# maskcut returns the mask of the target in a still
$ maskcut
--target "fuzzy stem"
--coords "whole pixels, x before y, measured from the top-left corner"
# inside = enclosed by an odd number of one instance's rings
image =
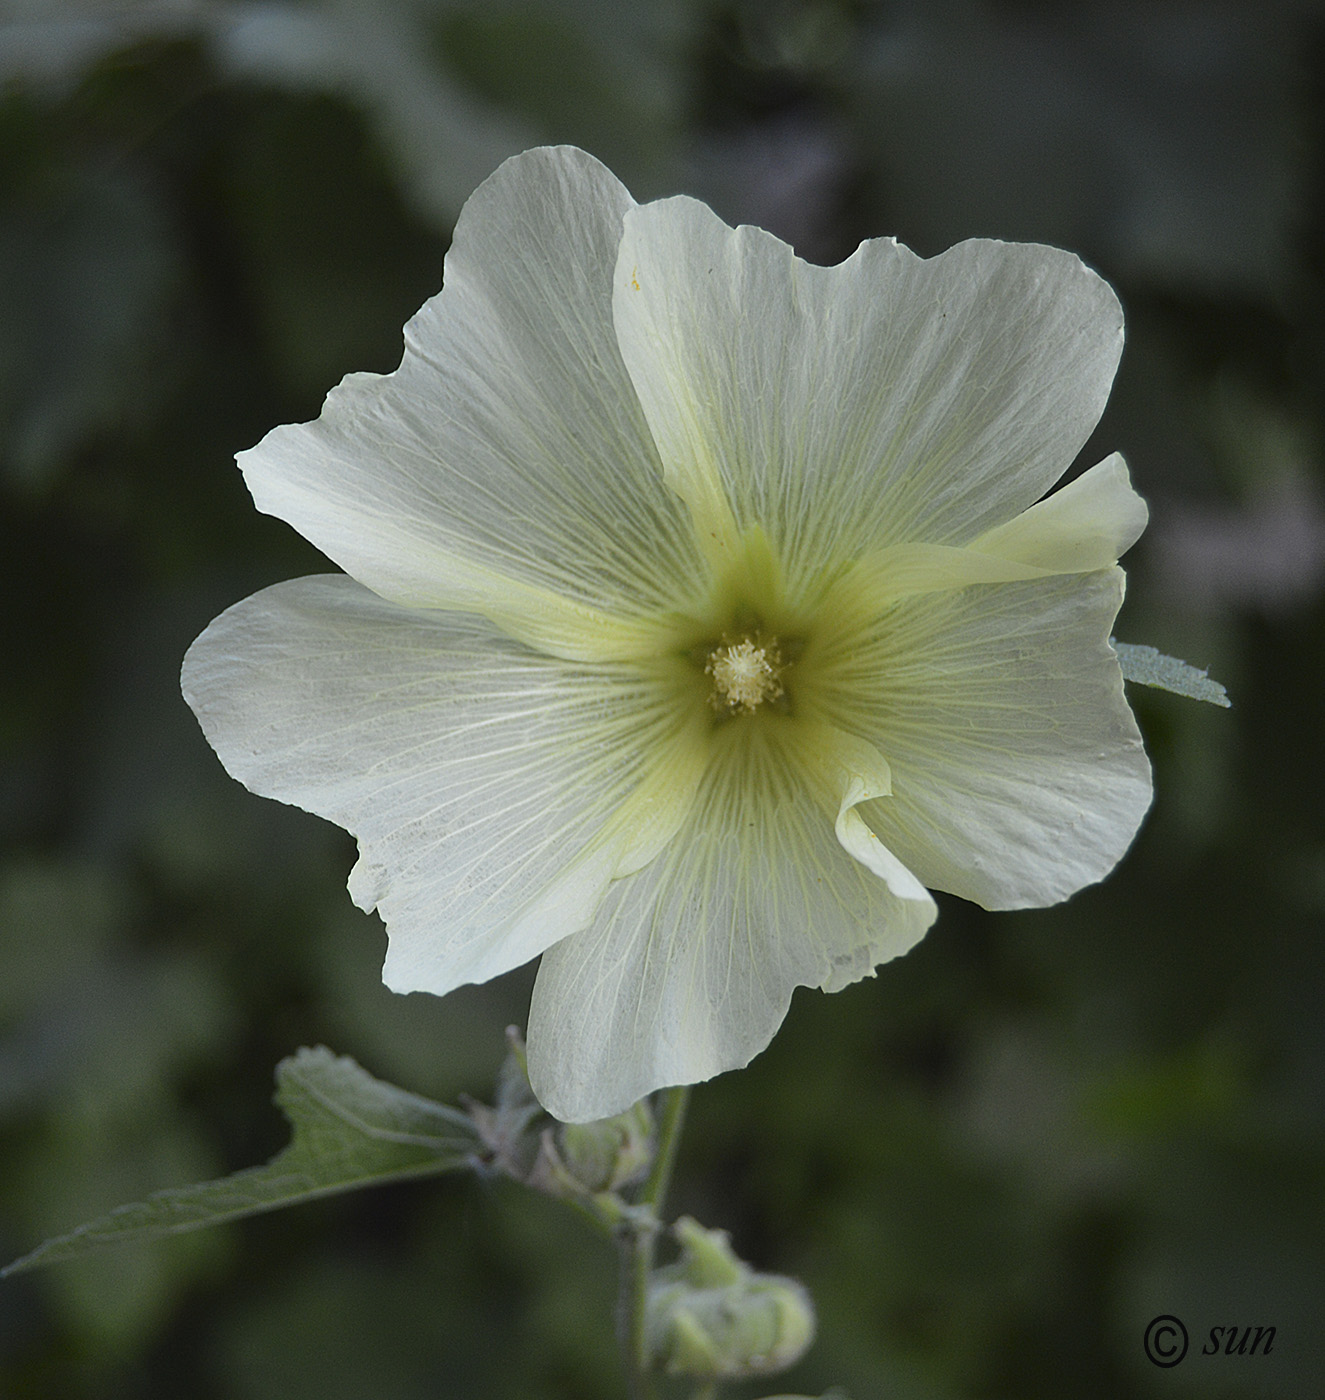
[[[677,1152],[690,1092],[688,1084],[664,1091],[661,1119],[658,1132],[658,1145],[653,1164],[640,1196],[640,1203],[651,1206],[657,1216],[661,1215]]]
[[[654,1161],[635,1208],[619,1225],[621,1255],[620,1331],[631,1400],[654,1400],[657,1392],[650,1365],[646,1324],[647,1287],[661,1221],[661,1214],[675,1161],[689,1093],[689,1086],[681,1086],[664,1092]]]
[[[647,1340],[645,1304],[656,1230],[656,1221],[647,1228],[634,1223],[623,1227],[621,1235],[621,1288],[620,1311],[621,1342],[629,1381],[628,1392],[631,1400],[653,1400],[657,1393],[653,1376],[650,1370]]]

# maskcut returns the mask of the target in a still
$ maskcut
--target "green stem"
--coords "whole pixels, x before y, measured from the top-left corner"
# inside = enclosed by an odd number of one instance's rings
[[[690,1093],[690,1086],[684,1085],[665,1090],[662,1097],[662,1110],[658,1133],[658,1145],[653,1164],[640,1196],[640,1203],[652,1206],[656,1215],[661,1214],[675,1161]]]
[[[655,1220],[649,1228],[633,1223],[623,1227],[621,1238],[621,1297],[620,1301],[621,1339],[629,1382],[628,1392],[631,1400],[653,1400],[657,1390],[649,1366],[645,1309],[648,1276],[652,1264],[653,1248],[657,1233]]]
[[[621,1256],[621,1291],[620,1312],[621,1340],[626,1363],[631,1400],[651,1400],[658,1394],[650,1366],[646,1325],[647,1284],[653,1264],[656,1241],[661,1227],[661,1213],[675,1162],[690,1087],[682,1086],[664,1091],[654,1161],[635,1208],[620,1226]]]

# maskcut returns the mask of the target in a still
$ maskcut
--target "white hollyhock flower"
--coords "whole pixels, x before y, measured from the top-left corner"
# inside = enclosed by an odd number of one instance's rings
[[[1070,253],[976,240],[924,261],[890,239],[869,241],[838,268],[807,265],[769,233],[727,225],[689,197],[639,205],[600,163],[572,148],[533,150],[504,164],[467,203],[445,265],[445,286],[406,327],[404,360],[395,374],[348,376],[313,423],[278,428],[239,460],[258,507],[289,522],[347,572],[277,584],[223,613],[184,661],[183,691],[227,769],[251,789],[324,815],[359,838],[351,895],[388,925],[387,985],[441,994],[541,957],[527,1034],[531,1082],[548,1109],[567,1121],[605,1117],[662,1085],[698,1081],[746,1063],[770,1041],[798,984],[836,991],[916,944],[936,916],[928,885],[997,909],[1052,904],[1106,875],[1126,850],[1151,799],[1149,769],[1108,639],[1125,583],[1116,562],[1147,519],[1116,455],[1043,500],[1098,422],[1122,347],[1121,310],[1110,288]]]

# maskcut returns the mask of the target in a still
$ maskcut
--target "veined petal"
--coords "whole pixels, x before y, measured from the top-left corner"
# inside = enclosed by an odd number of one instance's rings
[[[1062,488],[1008,522],[989,531],[972,541],[971,549],[1029,564],[1051,572],[1080,572],[1112,566],[1141,535],[1149,518],[1145,501],[1133,490],[1124,460],[1116,452]]]
[[[700,528],[718,539],[758,522],[768,531],[794,590],[806,587],[827,563],[899,542],[961,545],[1028,508],[1062,475],[1100,417],[1122,346],[1121,308],[1109,287],[1071,254],[1042,246],[970,241],[926,262],[892,240],[872,240],[835,269],[807,265],[774,236],[746,226],[732,230],[700,202],[682,196],[627,210],[615,277],[614,312],[620,346],[671,482],[689,504]],[[735,522],[723,525],[724,502]]]
[[[1046,576],[1053,571],[976,549],[930,544],[897,544],[867,554],[841,576],[826,595],[820,611],[833,618],[840,606],[849,606],[856,594],[875,614],[883,602],[891,602],[917,594],[961,589],[979,584],[1016,582]]]
[[[252,790],[321,814],[357,835],[361,855],[349,882],[356,904],[381,912],[390,934],[385,979],[394,990],[444,992],[516,967],[590,922],[612,878],[657,854],[687,817],[700,771],[656,682],[627,666],[581,667],[530,651],[476,617],[399,608],[343,576],[318,576],[274,586],[227,610],[196,641],[185,659],[182,688],[228,772]]]
[[[1008,523],[980,536],[967,547],[904,543],[869,552],[838,576],[817,606],[835,634],[844,634],[876,618],[887,605],[915,594],[963,589],[973,585],[1025,581],[1061,573],[1086,572],[1111,567],[1142,532],[1149,516],[1144,501],[1131,487],[1122,457],[1116,453]]]
[[[1108,874],[1130,843],[1152,799],[1149,767],[1108,638],[1124,590],[1121,570],[1113,569],[917,595],[880,609],[873,628],[837,638],[819,659],[823,679],[814,699],[837,725],[867,736],[887,758],[892,773],[892,795],[860,805],[861,819],[927,886],[955,893],[993,909],[1055,903]]]
[[[661,619],[618,614],[595,608],[540,587],[475,568],[466,573],[463,587],[472,592],[471,610],[479,612],[509,636],[550,655],[569,660],[589,662],[635,660],[656,656]]]
[[[397,603],[478,611],[527,641],[572,656],[587,655],[573,618],[553,617],[557,601],[625,618],[652,615],[691,591],[698,558],[683,507],[662,483],[660,463],[614,338],[611,285],[624,212],[634,204],[624,187],[594,158],[569,148],[544,148],[510,159],[471,197],[460,219],[445,264],[444,288],[408,323],[402,365],[392,375],[353,374],[331,393],[317,421],[278,428],[238,458],[258,507],[287,521],[361,582]]]
[[[823,725],[825,733],[819,742],[831,755],[816,765],[825,778],[835,781],[841,795],[834,829],[842,848],[887,884],[893,895],[914,905],[909,912],[918,920],[927,908],[931,921],[934,916],[932,897],[923,885],[879,839],[857,810],[863,803],[892,795],[891,768],[875,748],[856,737]],[[824,991],[835,991],[857,978],[845,975],[840,982],[832,979],[822,984]],[[917,926],[917,939],[929,925]]]
[[[747,1063],[775,1034],[798,984],[837,990],[915,945],[937,915],[932,897],[894,856],[880,850],[866,851],[850,812],[887,774],[863,744],[832,747],[825,732],[809,750],[781,746],[776,726],[729,726],[730,747],[720,745],[685,824],[659,858],[632,877],[614,882],[592,927],[545,952],[535,986],[529,1025],[529,1068],[534,1090],[553,1114],[567,1121],[585,1121],[615,1113],[660,1085],[698,1082]],[[837,784],[841,797],[826,811],[821,800],[825,782]],[[826,771],[807,771],[807,763],[832,760]]]

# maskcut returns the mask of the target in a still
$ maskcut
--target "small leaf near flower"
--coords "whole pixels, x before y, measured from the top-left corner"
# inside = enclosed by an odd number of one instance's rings
[[[1224,686],[1209,678],[1207,671],[1162,653],[1150,646],[1122,643],[1114,639],[1112,644],[1118,656],[1124,679],[1169,691],[1193,699],[1228,708],[1231,704]]]
[[[156,1193],[140,1204],[124,1206],[49,1241],[0,1271],[1,1276],[63,1261],[112,1244],[155,1238],[211,1226],[337,1193],[470,1167],[479,1144],[478,1134],[466,1115],[373,1078],[352,1060],[320,1047],[303,1049],[278,1064],[276,1101],[294,1129],[291,1144],[265,1166],[244,1170],[223,1179]]]

